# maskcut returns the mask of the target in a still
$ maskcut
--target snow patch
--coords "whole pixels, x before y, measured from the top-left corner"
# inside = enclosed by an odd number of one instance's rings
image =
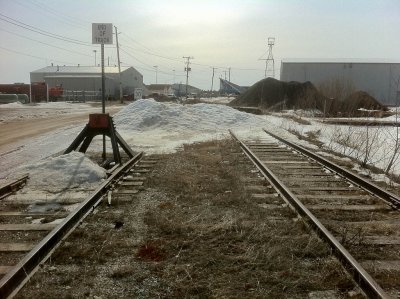
[[[1,104],[0,105],[0,109],[3,108],[22,108],[25,106],[20,102],[11,102],[13,103]]]
[[[33,164],[21,167],[19,170],[20,173],[29,173],[29,179],[27,185],[27,189],[37,189],[54,193],[73,188],[81,187],[86,188],[91,188],[98,185],[100,181],[106,178],[106,171],[102,168],[93,162],[82,153],[78,152],[71,152],[71,153],[55,157],[51,157]]]
[[[200,101],[208,103],[224,104],[228,104],[229,103],[236,98],[234,97],[215,97],[211,98],[200,98]]]

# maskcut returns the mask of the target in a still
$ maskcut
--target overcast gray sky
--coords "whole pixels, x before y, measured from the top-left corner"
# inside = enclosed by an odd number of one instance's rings
[[[267,57],[267,37],[276,37],[273,50],[277,79],[279,76],[281,59],[299,58],[316,59],[353,59],[359,61],[387,61],[400,62],[400,0],[394,0],[242,0],[181,0],[20,0],[0,0],[0,83],[29,82],[29,72],[50,65],[95,65],[95,55],[93,50],[97,50],[97,64],[100,56],[100,46],[91,44],[91,23],[112,23],[119,29],[120,53],[122,66],[132,66],[142,73],[146,84],[155,83],[156,75],[154,66],[158,65],[158,83],[173,83],[175,74],[175,82],[185,82],[183,56],[193,56],[189,83],[203,89],[211,89],[212,66],[217,67],[214,88],[219,86],[217,78],[226,76],[224,72],[231,68],[231,81],[240,85],[251,85],[264,77],[265,61],[258,59]],[[114,45],[105,47],[106,65],[109,59],[111,65],[118,64],[114,37]]]

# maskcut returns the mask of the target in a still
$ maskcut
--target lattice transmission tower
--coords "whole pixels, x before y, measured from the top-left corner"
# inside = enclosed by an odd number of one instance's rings
[[[275,43],[275,37],[268,37],[268,55],[266,59],[260,59],[266,61],[265,70],[265,79],[267,76],[271,76],[273,78],[275,77],[275,73],[274,60],[273,56],[272,49]]]

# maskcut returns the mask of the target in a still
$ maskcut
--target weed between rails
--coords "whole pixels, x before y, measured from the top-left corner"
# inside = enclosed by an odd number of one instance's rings
[[[307,298],[312,291],[333,290],[344,298],[353,285],[326,245],[308,231],[302,222],[293,220],[297,216],[288,208],[269,209],[261,207],[262,199],[254,200],[245,185],[257,180],[258,175],[250,163],[240,163],[244,158],[236,144],[229,140],[187,145],[176,154],[162,155],[145,182],[145,189],[132,197],[131,201],[99,206],[96,214],[86,218],[84,224],[71,234],[43,267],[15,298],[224,298]],[[266,182],[260,180],[259,185],[266,186]],[[279,197],[273,203],[279,205]],[[116,222],[124,224],[117,228]]]
[[[195,145],[186,145],[183,150],[162,161],[149,183],[168,195],[169,200],[160,203],[157,208],[147,211],[145,221],[149,229],[148,242],[156,241],[162,245],[163,260],[158,261],[160,266],[154,274],[170,286],[169,296],[173,298],[205,298],[209,297],[242,298],[261,298],[306,297],[309,292],[323,288],[334,289],[344,291],[352,288],[352,284],[346,276],[338,262],[330,256],[331,252],[326,245],[316,238],[307,234],[307,229],[299,222],[290,221],[297,216],[289,209],[277,215],[274,211],[260,208],[245,187],[245,179],[254,174],[254,168],[249,164],[239,163],[241,157],[236,144],[230,141],[210,142]],[[284,223],[276,219],[277,216],[286,219]]]

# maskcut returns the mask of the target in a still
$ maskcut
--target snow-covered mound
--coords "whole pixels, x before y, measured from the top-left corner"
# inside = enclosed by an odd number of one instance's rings
[[[42,108],[61,109],[83,109],[92,107],[88,104],[84,103],[79,103],[59,102],[46,102],[48,103],[42,102],[44,103],[38,103],[34,105],[33,106],[33,107]]]
[[[88,104],[83,103],[79,103],[55,102],[44,103],[22,104],[18,102],[13,103],[5,104],[0,104],[0,123],[5,123],[15,121],[22,121],[26,119],[32,119],[52,117],[59,115],[72,114],[79,114],[87,112],[98,112],[99,107],[97,109]]]
[[[0,104],[0,108],[21,108],[25,106],[20,102],[18,101],[19,102],[15,102],[4,104]]]
[[[213,97],[211,98],[200,98],[200,101],[208,103],[226,104],[230,103],[231,101],[235,99],[235,97]]]
[[[251,114],[245,113],[224,105],[207,104],[203,103],[191,105],[185,105],[170,103],[165,103],[157,102],[152,99],[143,99],[134,102],[126,107],[115,115],[114,119],[117,129],[142,132],[158,129],[173,132],[190,132],[194,131],[208,133],[225,131],[232,128],[239,128],[265,124],[265,121]]]
[[[68,189],[79,187],[87,188],[97,186],[102,179],[106,178],[106,171],[102,168],[93,162],[82,153],[78,152],[72,152],[68,154],[55,157],[51,157],[33,164],[22,167],[19,172],[25,173],[29,173],[29,178],[27,187],[31,189],[41,189],[42,191],[59,192]]]

